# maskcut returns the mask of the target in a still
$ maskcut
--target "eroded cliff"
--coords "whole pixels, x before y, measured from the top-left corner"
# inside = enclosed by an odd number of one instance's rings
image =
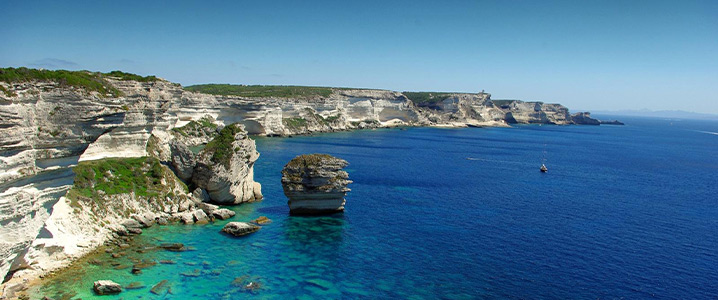
[[[76,165],[105,159],[150,157],[171,168],[177,176],[164,179],[164,184],[177,186],[181,183],[200,186],[210,191],[209,200],[222,203],[237,203],[262,197],[257,184],[253,182],[252,164],[258,157],[254,144],[246,135],[282,136],[341,130],[395,126],[506,126],[511,123],[535,123],[568,124],[589,120],[585,114],[573,119],[561,105],[515,101],[500,103],[492,101],[488,93],[448,93],[430,97],[429,102],[413,101],[408,93],[378,90],[323,88],[321,93],[305,96],[271,96],[215,95],[185,90],[179,85],[154,77],[128,76],[124,73],[105,74],[76,72],[89,81],[84,86],[57,79],[28,78],[0,81],[0,236],[0,275],[27,267],[50,270],[37,264],[42,258],[60,254],[44,254],[41,245],[50,250],[60,241],[47,240],[47,232],[62,231],[89,241],[72,246],[77,241],[69,237],[59,253],[69,258],[76,248],[88,249],[101,240],[93,231],[98,220],[87,219],[74,225],[65,220],[78,209],[73,206],[72,197],[61,198],[72,186],[74,175],[70,169]],[[237,153],[229,163],[237,170],[204,168],[216,154],[209,149],[198,154],[192,152],[218,137],[222,128],[235,123],[241,124],[242,131],[233,135]],[[175,189],[169,203],[143,208],[137,212],[161,210],[184,206],[186,193]],[[211,173],[221,173],[242,184],[226,184],[216,189],[202,183],[208,169]],[[101,195],[107,202],[122,203],[110,217],[119,220],[121,209],[139,198],[136,192],[121,196]],[[89,212],[89,203],[80,207],[79,212]],[[169,201],[164,197],[157,202]]]

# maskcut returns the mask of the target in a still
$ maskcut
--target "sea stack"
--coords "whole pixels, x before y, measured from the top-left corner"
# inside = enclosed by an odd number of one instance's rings
[[[286,164],[282,171],[282,184],[284,193],[289,200],[290,214],[295,215],[313,215],[330,214],[344,211],[345,195],[351,190],[346,186],[353,181],[348,180],[348,172],[341,170],[348,165],[348,161],[325,154],[304,154],[296,157]]]

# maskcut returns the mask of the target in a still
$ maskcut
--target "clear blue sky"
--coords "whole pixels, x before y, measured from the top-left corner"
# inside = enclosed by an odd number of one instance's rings
[[[563,103],[573,109],[676,109],[718,113],[718,1],[367,1],[46,1],[2,0],[0,4],[0,66],[19,66],[106,71],[118,69],[145,75],[153,74],[184,85],[203,83],[287,84],[381,88],[394,90],[453,91],[475,92],[484,89],[495,97]]]

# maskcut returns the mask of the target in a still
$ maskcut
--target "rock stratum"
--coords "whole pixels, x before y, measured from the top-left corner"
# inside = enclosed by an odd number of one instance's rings
[[[118,72],[107,74],[61,71],[81,76],[84,81],[69,80],[65,77],[35,76],[16,77],[17,69],[0,69],[0,229],[0,274],[7,280],[24,274],[28,276],[46,273],[89,251],[112,235],[114,225],[137,214],[188,214],[179,219],[194,223],[203,213],[190,213],[199,203],[208,201],[223,204],[233,204],[261,199],[261,187],[253,179],[253,164],[259,155],[249,135],[282,136],[355,129],[398,126],[506,126],[513,123],[594,124],[587,114],[573,116],[561,105],[513,100],[492,101],[489,93],[446,93],[426,101],[414,101],[404,93],[380,90],[326,88],[324,94],[303,96],[255,96],[219,95],[190,91],[175,83],[153,77],[144,77]],[[106,187],[97,191],[106,194],[73,193],[79,189],[71,168],[94,163],[129,164],[127,168],[137,170],[152,169],[158,181],[144,183],[151,191],[124,190],[120,187]],[[112,183],[119,176],[111,171],[96,176]],[[211,147],[196,151],[204,145],[210,146],[215,139],[220,146],[232,145],[230,150]],[[109,204],[104,211],[97,206],[98,199]],[[107,222],[100,222],[94,214],[98,209]],[[25,69],[25,73],[59,72]]]
[[[349,164],[345,160],[326,154],[305,154],[294,158],[283,167],[282,174],[282,185],[285,196],[289,199],[288,203],[291,215],[313,215],[330,214],[344,211],[346,193],[351,190],[346,186],[353,181],[348,180],[348,173],[342,169]]]

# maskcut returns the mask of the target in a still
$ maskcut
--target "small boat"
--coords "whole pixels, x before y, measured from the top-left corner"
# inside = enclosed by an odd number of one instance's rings
[[[545,164],[542,164],[541,168],[540,166],[540,171],[545,173],[546,172],[548,171],[547,166],[546,168]]]

